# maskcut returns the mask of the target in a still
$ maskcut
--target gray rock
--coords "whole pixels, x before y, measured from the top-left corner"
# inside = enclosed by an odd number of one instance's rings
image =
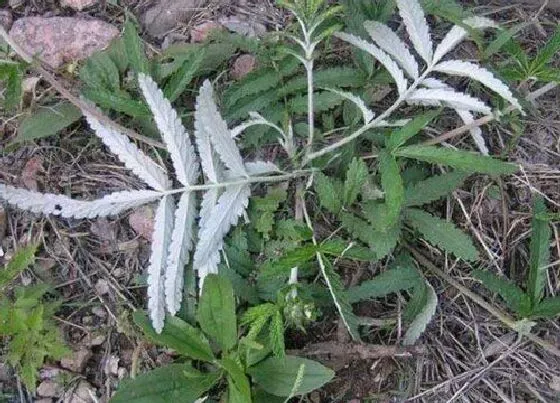
[[[162,37],[167,33],[175,28],[179,24],[187,21],[208,1],[202,0],[158,0],[156,4],[147,10],[141,18],[144,25],[149,34],[155,37]]]

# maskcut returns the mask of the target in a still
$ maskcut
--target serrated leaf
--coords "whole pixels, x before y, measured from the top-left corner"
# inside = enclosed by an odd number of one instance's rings
[[[134,322],[141,328],[145,336],[154,343],[174,350],[179,354],[192,359],[210,362],[214,361],[214,355],[208,341],[201,331],[180,319],[173,316],[167,316],[165,320],[165,326],[160,334],[155,332],[145,314],[140,311],[135,311],[133,315]]]
[[[350,213],[343,212],[341,216],[341,223],[353,236],[369,245],[370,248],[375,252],[377,260],[382,258],[391,252],[391,250],[395,248],[399,239],[400,229],[398,225],[387,229],[387,231],[383,231],[375,230],[368,222],[357,217]]]
[[[389,55],[374,45],[354,35],[345,33],[336,33],[335,35],[340,39],[349,43],[370,54],[382,64],[393,78],[397,86],[399,94],[402,94],[406,91],[408,84],[403,72],[397,64]]]
[[[22,120],[18,128],[17,136],[13,141],[16,143],[35,140],[55,135],[60,131],[74,123],[80,119],[82,115],[81,111],[69,102],[62,102],[52,107],[46,108],[42,108],[38,111]]]
[[[198,169],[194,150],[188,134],[176,112],[156,84],[150,77],[140,73],[138,76],[139,85],[146,100],[153,114],[157,126],[167,147],[167,151],[170,153],[178,180],[185,186],[193,184],[197,177]]]
[[[549,248],[549,244],[551,236],[551,230],[548,222],[538,219],[537,216],[541,214],[546,214],[547,210],[544,200],[541,196],[536,196],[533,203],[533,214],[531,232],[529,270],[527,287],[527,291],[533,305],[537,305],[542,298],[546,282],[547,275],[547,267],[549,263],[549,259],[550,253]]]
[[[141,102],[131,98],[129,94],[122,90],[111,92],[102,88],[90,88],[88,87],[82,90],[82,96],[98,105],[99,107],[124,113],[132,117],[140,117],[149,116],[150,112],[148,108]]]
[[[210,140],[223,163],[231,170],[233,174],[240,176],[247,176],[239,150],[229,131],[226,123],[221,116],[215,103],[214,99],[212,86],[210,81],[206,80],[200,90],[200,94],[197,98],[195,115],[195,119],[201,127],[201,129],[209,133]]]
[[[364,27],[374,42],[384,51],[393,57],[407,73],[412,79],[417,79],[419,75],[419,69],[418,64],[406,45],[391,28],[386,25],[376,21],[365,21]]]
[[[404,188],[402,178],[400,174],[400,169],[395,158],[384,149],[382,149],[379,154],[378,158],[379,162],[379,170],[381,178],[381,185],[385,195],[385,203],[387,207],[387,221],[389,226],[395,225],[399,218],[402,205],[404,201]]]
[[[219,198],[215,206],[210,210],[206,220],[199,223],[200,228],[198,241],[193,259],[193,266],[198,272],[201,284],[208,273],[203,269],[208,263],[216,258],[216,255],[223,246],[223,238],[232,226],[237,224],[239,218],[246,210],[250,193],[250,188],[247,184],[246,185],[230,186]]]
[[[319,171],[318,173],[316,173],[314,178],[315,186],[314,186],[319,198],[321,206],[322,206],[334,214],[337,214],[342,206],[342,202],[339,195],[336,191],[333,181],[328,177]]]
[[[297,389],[296,395],[303,395],[321,387],[328,382],[334,377],[334,372],[315,361],[293,356],[287,356],[283,358],[271,357],[247,369],[252,378],[263,390],[276,396],[290,396],[301,364],[305,368],[303,377]]]
[[[493,158],[466,151],[453,150],[449,149],[432,146],[415,145],[399,148],[394,154],[402,157],[411,158],[435,164],[447,165],[466,172],[475,172],[488,174],[492,175],[509,174],[515,173],[518,169],[517,165],[503,162]]]
[[[416,287],[419,283],[424,281],[422,277],[414,267],[407,265],[394,267],[376,276],[369,280],[363,281],[359,286],[350,287],[347,291],[348,299],[350,303],[356,303],[364,300],[377,298],[385,296],[389,294]]]
[[[314,245],[305,245],[293,250],[285,252],[283,256],[278,259],[265,263],[259,270],[259,274],[261,278],[268,279],[276,276],[287,275],[293,267],[301,266],[315,257],[317,249]]]
[[[281,358],[285,357],[284,332],[284,323],[281,312],[278,310],[276,310],[271,318],[269,325],[269,338],[274,356]]]
[[[167,254],[173,229],[173,212],[175,207],[172,196],[167,195],[162,198],[155,214],[154,227],[152,235],[152,248],[149,266],[147,270],[148,276],[148,289],[147,293],[148,297],[148,309],[151,321],[156,333],[161,333],[164,325],[165,313],[164,276],[167,259]]]
[[[532,62],[530,66],[530,72],[537,72],[541,70],[546,64],[552,60],[552,59],[560,49],[560,26],[557,26],[555,32],[542,49],[540,49],[535,58]]]
[[[208,335],[214,338],[224,351],[228,351],[237,344],[237,324],[233,288],[227,279],[218,275],[210,274],[205,279],[197,311],[197,319],[203,331]]]
[[[17,188],[7,185],[0,184],[0,198],[11,204],[15,205],[20,208],[36,213],[59,215],[65,218],[89,218],[102,217],[117,214],[128,209],[154,201],[162,197],[162,193],[154,191],[143,190],[137,191],[126,191],[111,193],[100,199],[90,201],[76,200],[70,198],[62,195],[52,194],[46,194]]]
[[[343,259],[350,259],[359,261],[370,262],[376,260],[376,254],[371,250],[340,239],[328,239],[317,245],[317,251],[318,251],[326,255],[331,255]]]
[[[469,174],[459,171],[452,171],[441,175],[432,176],[426,179],[406,188],[405,193],[405,206],[417,206],[429,203],[437,200],[449,194],[461,186]]]
[[[418,231],[431,243],[453,254],[457,257],[470,261],[476,261],[479,257],[478,252],[474,246],[470,237],[460,230],[452,223],[433,216],[425,211],[414,209],[405,209],[405,216],[406,223]]]
[[[525,294],[521,288],[508,279],[498,276],[490,271],[475,270],[472,274],[474,278],[480,281],[488,290],[501,296],[509,308],[521,316],[525,316],[529,313],[531,306],[531,302],[529,296]]]
[[[37,244],[30,244],[17,250],[13,256],[8,262],[2,270],[0,270],[0,289],[7,284],[19,274],[29,267],[34,262],[37,249]]]
[[[249,162],[245,163],[245,168],[249,176],[259,176],[274,173],[281,173],[279,167],[272,162],[268,161],[255,161],[253,162]]]
[[[84,66],[80,70],[79,74],[81,81],[85,83],[88,87],[93,88],[104,89],[110,91],[116,91],[120,89],[120,79],[119,70],[109,55],[105,52],[98,52],[88,58]]]
[[[407,97],[407,102],[414,104],[428,105],[437,106],[446,105],[455,109],[468,110],[479,112],[489,115],[492,113],[491,109],[485,103],[478,99],[462,93],[454,91],[450,88],[440,89],[436,89],[418,88]]]
[[[343,203],[346,207],[352,205],[357,199],[362,187],[367,179],[368,173],[368,168],[361,158],[354,157],[351,162],[346,173],[346,179],[344,183],[344,188]]]
[[[322,253],[317,252],[316,256],[321,272],[322,276],[326,283],[334,303],[337,309],[341,319],[353,340],[358,341],[360,340],[360,335],[358,329],[358,320],[352,311],[352,307],[348,301],[340,277],[336,272],[331,262],[327,259],[323,257]]]
[[[113,403],[125,402],[138,403],[166,403],[174,401],[188,403],[196,403],[201,395],[217,383],[221,376],[220,372],[208,373],[203,373],[196,370],[189,364],[169,364],[163,367],[155,369],[139,375],[133,379],[125,380],[120,384],[117,393],[109,400]]]
[[[164,286],[167,311],[174,316],[180,308],[183,294],[184,272],[184,268],[189,259],[189,254],[193,244],[193,227],[196,216],[196,209],[195,205],[196,199],[194,192],[185,192],[181,196],[175,215],[173,227],[173,231],[170,242],[165,273],[165,281]]]
[[[237,362],[230,358],[225,357],[218,363],[228,372],[228,395],[228,403],[251,403],[251,393],[249,381],[244,372]]]
[[[560,296],[556,296],[558,297],[553,297],[547,298],[543,300],[535,307],[533,309],[531,313],[531,317],[553,318],[560,315]]]
[[[389,150],[392,151],[406,143],[407,141],[419,133],[423,129],[436,117],[440,114],[440,110],[435,110],[419,116],[415,118],[404,126],[393,132],[389,136],[386,141],[386,145]]]
[[[405,334],[403,340],[403,345],[413,345],[419,338],[425,330],[427,326],[431,321],[436,311],[438,302],[436,292],[429,282],[426,279],[427,292],[428,292],[426,304],[412,322]]]
[[[197,52],[194,58],[186,60],[178,71],[171,76],[164,87],[163,91],[165,98],[172,102],[176,100],[187,88],[187,87],[192,81],[196,73],[200,67],[204,57],[204,49],[200,52]]]
[[[313,94],[314,100],[314,111],[318,113],[330,110],[336,107],[342,103],[344,99],[336,94],[328,91],[318,91]],[[292,113],[296,115],[300,115],[307,114],[307,94],[299,94],[291,99],[289,102],[289,108]]]
[[[21,102],[23,92],[22,85],[24,69],[20,64],[4,61],[0,61],[0,80],[5,80],[5,82],[3,97],[4,102],[3,103],[4,108],[9,111],[18,108]]]
[[[129,18],[125,23],[123,38],[124,43],[129,63],[132,68],[135,72],[149,74],[149,65],[144,51],[144,47],[133,22]]]
[[[125,165],[129,169],[147,184],[157,190],[166,190],[170,184],[164,169],[147,156],[133,143],[125,136],[119,133],[113,129],[105,126],[94,117],[84,112],[84,114],[90,126],[95,132],[95,133],[103,142]]]
[[[451,75],[455,75],[468,77],[481,83],[498,94],[509,102],[521,112],[522,108],[517,99],[513,95],[510,89],[502,82],[496,78],[494,76],[491,72],[473,63],[459,60],[450,60],[439,63],[434,67],[434,71],[436,71]]]
[[[396,0],[400,15],[404,23],[410,39],[415,49],[428,65],[431,64],[433,56],[433,46],[430,35],[429,28],[423,11],[417,0]]]

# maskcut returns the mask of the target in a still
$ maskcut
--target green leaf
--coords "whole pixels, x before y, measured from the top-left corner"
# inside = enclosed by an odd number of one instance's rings
[[[124,41],[122,37],[118,37],[112,41],[110,45],[107,49],[106,52],[109,56],[117,68],[118,68],[119,72],[124,73],[128,67],[129,63]]]
[[[429,203],[437,200],[449,194],[461,186],[469,174],[458,171],[453,171],[444,174],[430,177],[413,185],[406,188],[405,193],[405,206],[417,206]]]
[[[340,210],[342,206],[342,202],[340,198],[340,194],[336,190],[333,180],[322,173],[319,172],[315,174],[314,180],[315,188],[317,192],[321,206],[329,211],[334,214],[337,214]]]
[[[431,284],[426,281],[427,292],[428,292],[426,303],[419,313],[414,319],[405,333],[403,340],[403,345],[413,345],[418,340],[422,333],[423,333],[435,314],[437,307],[437,296],[435,291]]]
[[[395,151],[395,155],[408,158],[411,158],[435,164],[448,165],[460,170],[467,172],[476,172],[494,175],[505,174],[511,174],[518,171],[518,166],[514,164],[508,163],[486,156],[471,152],[454,150],[432,146],[427,146],[416,145],[401,148]]]
[[[399,226],[395,226],[385,231],[380,231],[375,229],[365,221],[348,212],[343,212],[341,215],[341,225],[355,237],[363,242],[367,243],[376,255],[376,260],[379,260],[391,252],[391,250],[395,248],[399,239],[400,230]]]
[[[215,385],[221,377],[221,372],[207,373],[203,373],[196,370],[189,364],[169,364],[163,367],[155,369],[143,374],[138,375],[136,378],[122,381],[116,393],[111,400],[112,403],[126,402],[141,403],[162,403],[175,402],[194,403],[203,393],[207,391]]]
[[[0,80],[5,80],[6,82],[4,89],[4,101],[3,105],[6,110],[16,109],[20,104],[22,96],[22,84],[24,68],[18,63],[4,61],[0,61]]]
[[[191,82],[199,68],[204,57],[204,50],[200,51],[193,58],[185,61],[179,70],[172,75],[166,84],[163,90],[164,96],[171,102],[175,101],[186,89]]]
[[[283,358],[272,357],[248,369],[248,372],[256,383],[265,391],[276,396],[289,396],[295,383],[298,371],[301,365],[305,367],[303,378],[297,390],[297,395],[303,395],[321,387],[334,378],[334,372],[315,361],[293,356],[287,356]]]
[[[549,254],[550,256],[549,246],[551,235],[551,230],[547,221],[540,220],[536,217],[541,214],[547,214],[547,209],[544,200],[541,196],[536,196],[533,203],[533,214],[531,235],[530,248],[529,274],[527,288],[527,292],[530,297],[533,306],[537,305],[542,298],[546,281],[547,273],[547,267],[549,263]]]
[[[425,279],[421,278],[421,282],[414,287],[410,292],[411,296],[407,303],[402,315],[404,320],[407,322],[411,322],[420,314],[422,310],[426,305],[428,299],[429,291]]]
[[[144,51],[144,46],[138,34],[136,27],[130,19],[125,22],[123,38],[124,43],[129,63],[132,69],[136,72],[149,74],[149,64]]]
[[[82,115],[81,111],[69,102],[61,102],[55,106],[47,108],[43,108],[34,114],[23,119],[19,127],[17,136],[14,140],[14,143],[26,141],[30,141],[47,137],[57,134],[61,130],[69,126],[79,120]]]
[[[230,358],[225,357],[219,363],[228,373],[229,398],[228,402],[251,403],[251,393],[249,381],[242,368],[241,369],[237,362]]]
[[[424,281],[416,269],[411,265],[403,265],[394,267],[380,274],[369,280],[363,281],[360,285],[352,287],[347,290],[348,299],[350,303],[355,303],[364,300],[382,297],[392,293],[410,289],[417,286]]]
[[[349,206],[355,202],[363,186],[367,179],[368,173],[368,168],[361,158],[354,157],[348,168],[346,175],[346,180],[344,184],[344,188],[343,203],[345,206]]]
[[[530,24],[525,23],[521,23],[513,26],[507,29],[500,31],[497,36],[493,41],[489,43],[487,47],[484,49],[482,58],[487,59],[491,56],[500,51],[507,43],[511,42],[512,38],[518,33]]]
[[[392,133],[386,140],[386,145],[389,150],[393,151],[404,144],[410,139],[415,136],[431,122],[436,117],[441,113],[441,110],[437,109],[425,114],[418,116],[404,126]]]
[[[111,58],[106,52],[98,52],[88,58],[84,66],[80,70],[79,77],[88,86],[92,88],[104,89],[110,92],[116,91],[120,89],[120,80],[119,71],[116,65]]]
[[[352,307],[347,298],[342,281],[331,262],[321,254],[317,252],[317,258],[321,271],[322,276],[326,283],[334,303],[345,326],[354,341],[360,341],[360,337],[358,329],[358,319],[352,311]]]
[[[280,311],[276,310],[271,318],[269,326],[269,338],[272,350],[274,355],[281,358],[285,356],[284,326],[284,323],[282,315]]]
[[[165,325],[160,335],[156,333],[144,312],[138,310],[133,313],[134,322],[141,328],[147,338],[159,345],[174,349],[179,354],[195,359],[210,362],[214,361],[214,357],[208,341],[200,331],[177,317],[167,316],[165,321]]]
[[[557,25],[556,30],[552,37],[548,41],[544,47],[539,51],[536,57],[531,64],[530,71],[533,73],[540,71],[548,62],[550,62],[555,55],[560,49],[560,25]]]
[[[91,101],[92,101],[102,108],[113,110],[124,113],[132,117],[139,117],[150,116],[150,112],[147,106],[141,101],[130,98],[130,95],[124,91],[110,92],[102,89],[86,88],[82,92],[84,97]]]
[[[560,296],[555,297],[547,298],[541,301],[532,311],[530,316],[534,317],[553,318],[560,315]]]
[[[317,251],[325,254],[334,256],[338,258],[369,262],[376,260],[376,254],[370,249],[358,246],[353,243],[348,242],[341,239],[329,239],[320,243],[317,247]]]
[[[379,169],[381,177],[381,185],[385,195],[385,203],[387,207],[387,222],[389,226],[395,225],[399,218],[404,199],[404,188],[402,178],[400,174],[400,170],[395,158],[385,150],[381,150],[379,154]]]
[[[5,266],[0,272],[0,289],[4,286],[8,284],[12,279],[22,272],[28,267],[34,263],[37,246],[36,244],[31,244],[19,249]]]
[[[342,104],[344,99],[337,94],[327,91],[318,91],[313,94],[314,102],[314,110],[316,113],[328,111]],[[307,114],[308,109],[307,106],[307,94],[300,94],[292,98],[289,104],[289,108],[294,115],[302,115]]]
[[[481,282],[488,290],[501,296],[501,297],[509,308],[521,316],[526,316],[530,312],[531,304],[529,296],[524,293],[522,289],[515,284],[511,280],[498,276],[490,271],[475,270],[473,273],[473,277]]]
[[[459,229],[452,223],[436,217],[422,210],[414,209],[405,209],[406,222],[413,228],[419,231],[430,243],[443,249],[448,252],[452,253],[459,258],[470,261],[476,261],[479,257],[478,252],[474,246],[470,237]]]
[[[205,278],[197,313],[197,318],[204,332],[215,339],[224,351],[228,351],[237,344],[237,322],[235,308],[235,302],[233,289],[229,281],[222,276],[211,274]]]
[[[288,274],[291,268],[302,265],[314,258],[317,248],[313,245],[305,245],[287,252],[279,259],[265,263],[259,270],[261,278],[269,278]]]

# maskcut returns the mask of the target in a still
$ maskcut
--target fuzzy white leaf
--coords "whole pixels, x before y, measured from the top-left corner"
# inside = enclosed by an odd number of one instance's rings
[[[170,154],[174,166],[177,179],[185,186],[192,184],[196,179],[198,169],[193,147],[188,134],[176,112],[153,80],[147,75],[140,73],[138,77],[139,85],[148,104],[154,116],[154,119]]]
[[[247,172],[250,176],[257,176],[280,172],[280,170],[274,163],[267,161],[256,161],[252,162],[245,163],[245,167]]]
[[[440,72],[451,75],[468,77],[481,83],[498,94],[509,102],[521,112],[522,108],[517,99],[513,95],[510,89],[501,81],[494,77],[494,75],[489,71],[473,63],[457,60],[448,60],[435,65],[434,70]]]
[[[209,80],[206,80],[200,90],[199,96],[197,97],[195,115],[195,127],[208,134],[211,142],[223,163],[235,174],[239,176],[247,176],[245,171],[241,155],[238,148],[227,127],[226,123],[221,116],[219,112],[213,96],[213,89]]]
[[[364,27],[369,34],[372,40],[383,50],[394,58],[407,73],[411,78],[416,79],[419,75],[419,69],[417,61],[411,53],[407,46],[398,36],[393,30],[386,25],[375,21],[365,21]]]
[[[235,127],[230,130],[231,136],[234,138],[238,137],[240,134],[248,128],[257,125],[263,125],[268,126],[272,128],[278,132],[282,137],[286,137],[284,130],[277,125],[268,120],[257,112],[253,111],[248,113],[251,119]]]
[[[147,190],[129,191],[122,191],[109,194],[100,199],[89,201],[79,200],[75,200],[63,195],[48,194],[21,189],[8,185],[0,184],[0,198],[11,204],[23,209],[36,213],[59,215],[65,218],[88,218],[103,217],[120,213],[128,209],[154,201],[163,196],[160,192]]]
[[[434,289],[428,281],[426,280],[427,294],[428,292],[426,304],[412,322],[404,336],[403,343],[405,345],[413,345],[423,333],[435,314],[438,302],[436,293]]]
[[[202,292],[203,287],[205,278],[210,274],[218,274],[219,270],[218,267],[220,260],[220,250],[223,245],[220,245],[218,250],[212,253],[206,262],[206,263],[198,267],[197,270],[199,278],[199,292]]]
[[[408,83],[403,72],[395,61],[390,56],[375,45],[364,40],[354,35],[340,32],[339,32],[334,35],[342,40],[347,42],[370,54],[378,60],[387,70],[395,80],[399,94],[402,94],[406,91]]]
[[[202,170],[210,182],[217,183],[223,171],[223,167],[221,162],[212,147],[209,134],[201,124],[200,121],[195,119],[195,138],[199,154],[201,160]]]
[[[462,26],[455,25],[446,35],[436,48],[433,58],[433,63],[437,63],[448,53],[453,49],[467,37],[468,33]],[[484,17],[470,17],[462,22],[472,28],[484,28],[497,27],[497,24],[493,21]]]
[[[489,151],[485,143],[485,141],[482,135],[482,129],[479,127],[475,127],[469,130],[472,138],[480,152],[484,155],[489,155]],[[448,89],[452,88],[442,81],[432,78],[426,78],[422,83],[422,85],[428,88],[437,89]],[[456,112],[465,124],[469,124],[473,122],[474,118],[471,112],[467,110],[455,109]]]
[[[167,253],[173,229],[173,216],[174,204],[172,196],[167,195],[163,197],[158,207],[155,215],[154,226],[152,237],[152,251],[151,253],[147,279],[148,287],[147,293],[148,297],[148,309],[150,318],[155,331],[159,334],[163,329],[165,314],[164,279],[164,275],[167,258]]]
[[[170,314],[175,315],[180,308],[184,278],[184,268],[189,259],[189,253],[192,247],[193,239],[193,226],[196,215],[195,200],[195,192],[184,192],[181,197],[176,211],[168,254],[165,272],[165,297],[167,309]]]
[[[492,114],[491,109],[479,99],[470,96],[450,89],[429,89],[421,88],[416,90],[407,98],[407,102],[415,104],[438,105],[445,104],[455,109],[469,110],[479,112],[486,114]]]
[[[359,97],[349,92],[339,90],[331,88],[323,88],[326,90],[334,93],[354,103],[360,110],[363,116],[364,123],[367,124],[374,119],[375,115],[367,106],[363,100]]]
[[[117,156],[123,164],[148,185],[153,188],[160,191],[168,189],[170,183],[165,170],[146,155],[134,144],[125,136],[112,129],[101,124],[97,119],[83,111],[82,111],[90,126],[95,132],[95,133],[109,149],[113,153]]]
[[[243,215],[247,207],[250,194],[250,188],[247,184],[246,185],[230,186],[226,190],[219,198],[214,208],[208,213],[206,219],[201,221],[200,225],[199,238],[194,255],[194,268],[197,270],[202,267],[206,266],[213,254],[223,246],[223,238],[232,226],[238,222],[240,216]],[[204,273],[199,272],[199,276],[202,282],[204,278]]]
[[[415,49],[418,53],[426,62],[429,66],[431,64],[433,55],[433,45],[431,39],[428,25],[423,10],[417,0],[396,0],[400,15],[403,20],[410,39]]]

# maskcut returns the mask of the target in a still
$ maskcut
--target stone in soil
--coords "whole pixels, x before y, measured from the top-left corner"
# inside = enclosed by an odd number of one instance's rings
[[[208,21],[195,26],[191,29],[190,34],[190,41],[193,43],[199,43],[204,42],[212,31],[219,30],[223,29],[222,25],[216,22],[212,21]]]
[[[198,10],[205,2],[204,0],[159,0],[144,13],[141,19],[145,27],[149,34],[155,37],[162,37],[182,23],[186,23]]]
[[[255,69],[257,65],[257,61],[255,56],[248,54],[241,55],[234,61],[232,69],[231,74],[234,79],[238,80],[244,77],[249,73]]]
[[[60,67],[63,63],[79,61],[87,58],[92,54],[107,47],[113,38],[119,35],[119,30],[111,24],[98,20],[90,20],[74,17],[24,17],[15,21],[10,31],[11,38],[24,49],[27,53],[38,56],[40,59],[54,68]]]
[[[90,358],[91,358],[92,354],[90,350],[85,348],[73,352],[68,356],[61,360],[61,367],[69,370],[76,373],[81,373],[85,367]]]
[[[9,30],[11,27],[13,23],[13,18],[12,13],[8,10],[4,9],[0,9],[0,24],[4,29]]]
[[[55,381],[49,380],[45,380],[40,383],[36,391],[38,395],[42,397],[46,397],[50,398],[60,396],[64,391],[63,387]]]
[[[151,240],[154,224],[154,211],[152,207],[148,206],[144,206],[135,210],[129,215],[128,220],[130,226],[138,235],[147,240]]]
[[[85,8],[87,8],[97,4],[99,0],[61,0],[62,1],[60,3],[62,7],[74,8],[73,9],[80,11]]]
[[[75,389],[66,392],[63,398],[63,402],[68,403],[89,403],[97,401],[96,395],[96,391],[87,381],[81,380]]]

